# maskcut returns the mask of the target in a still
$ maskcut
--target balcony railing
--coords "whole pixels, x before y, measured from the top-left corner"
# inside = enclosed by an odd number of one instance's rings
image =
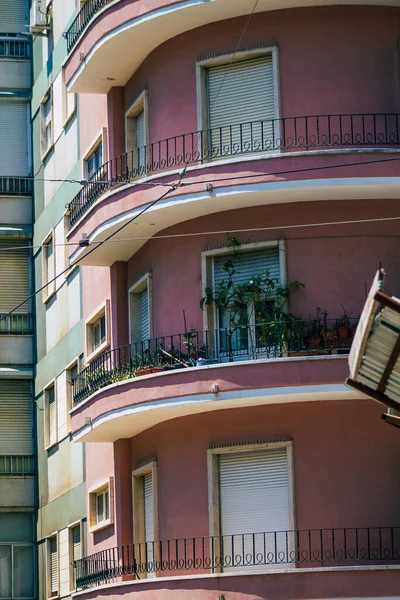
[[[29,335],[33,334],[33,314],[14,314],[8,315],[0,313],[0,334],[23,335]]]
[[[0,175],[0,195],[18,195],[16,196],[30,195],[32,192],[32,180],[28,178],[7,176]]]
[[[5,58],[17,59],[19,60],[28,59],[30,56],[30,44],[29,40],[16,38],[5,36],[7,37],[0,36],[0,59]]]
[[[221,363],[295,356],[340,353],[348,353],[355,331],[357,319],[348,319],[347,327],[339,327],[336,320],[325,320],[309,319],[284,322],[278,321],[264,323],[252,326],[237,327],[233,330],[226,329],[204,330],[192,330],[184,333],[150,339],[137,343],[129,344],[106,352],[95,360],[72,380],[74,404],[78,404],[103,387],[122,380],[158,372]]]
[[[173,168],[210,162],[214,160],[261,153],[300,151],[307,151],[323,149],[373,147],[380,148],[400,145],[399,114],[344,114],[295,117],[248,122],[184,134],[165,139],[126,153],[103,164],[83,187],[69,205],[71,227],[83,215],[101,194],[116,185]]]
[[[20,476],[35,475],[35,457],[30,455],[31,456],[20,456],[0,455],[0,476]]]
[[[150,573],[158,573],[165,576],[180,576],[184,573],[189,574],[240,570],[247,571],[278,569],[290,565],[298,568],[305,567],[373,565],[382,564],[398,564],[400,560],[400,527],[375,527],[373,528],[354,528],[316,529],[253,533],[246,533],[209,537],[201,537],[139,543],[105,550],[74,562],[75,580],[76,588],[83,588],[109,582],[122,577],[141,578]]]
[[[78,41],[81,35],[96,13],[100,11],[105,6],[113,0],[86,0],[75,19],[67,31],[63,35],[67,41],[67,52],[71,51]]]

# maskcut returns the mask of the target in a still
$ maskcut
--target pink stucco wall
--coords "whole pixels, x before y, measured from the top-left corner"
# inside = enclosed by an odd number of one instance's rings
[[[103,128],[107,126],[107,99],[104,95],[86,94],[79,94],[79,101],[80,127],[79,129],[81,156],[84,157],[98,137],[102,135]]]

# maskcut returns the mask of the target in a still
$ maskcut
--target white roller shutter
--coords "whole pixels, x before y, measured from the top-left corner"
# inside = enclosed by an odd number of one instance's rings
[[[142,292],[140,294],[140,341],[147,341],[150,337],[150,329],[149,308],[148,287]]]
[[[263,249],[254,251],[240,252],[235,255],[227,255],[214,257],[214,286],[216,286],[228,277],[227,273],[224,269],[224,264],[229,260],[231,260],[236,271],[233,276],[233,281],[236,285],[249,283],[251,277],[258,276],[268,270],[270,278],[275,278],[280,280],[280,273],[279,250],[278,246],[276,247]]]
[[[32,454],[32,415],[31,386],[29,381],[10,379],[4,379],[0,381],[0,454],[11,455],[27,455]]]
[[[29,24],[28,19],[28,0],[1,0],[0,5],[0,34],[9,33],[26,33],[28,30],[27,25]]]
[[[154,542],[154,502],[153,479],[152,474],[149,473],[143,476],[144,502],[144,534],[146,545],[147,562],[151,564],[154,560],[154,548],[152,542]]]
[[[27,239],[22,240],[10,238],[4,238],[0,240],[0,313],[4,313],[9,311],[29,296],[30,288],[30,251],[26,247],[31,245],[31,241]],[[28,301],[14,312],[18,314],[26,314],[30,312],[30,305]],[[2,251],[2,248],[9,248],[11,247],[21,247],[21,249]]]
[[[138,150],[138,166],[143,168],[146,163],[146,133],[145,114],[143,109],[136,117],[136,143]]]
[[[276,147],[276,128],[270,121],[276,117],[273,59],[271,53],[254,59],[211,67],[207,71],[209,128],[211,129],[210,143],[213,157],[272,149]]]
[[[287,448],[219,455],[221,533],[223,542],[222,546],[226,564],[233,560],[240,563],[235,566],[254,567],[256,563],[266,562],[264,557],[268,554],[268,563],[279,562],[278,553],[282,551],[286,552],[286,531],[290,530],[289,497],[289,481]],[[275,532],[285,532],[276,535]]]
[[[28,175],[28,147],[29,143],[28,136],[28,103],[14,100],[0,100],[0,175],[19,176],[23,177]]]
[[[49,547],[50,557],[50,588],[51,596],[55,596],[58,595],[58,556],[57,539],[57,535],[50,538],[49,544],[50,548]]]

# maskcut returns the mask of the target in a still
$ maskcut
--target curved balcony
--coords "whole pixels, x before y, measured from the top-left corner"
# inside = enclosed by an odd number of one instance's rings
[[[212,165],[213,161],[244,159],[253,155],[268,154],[274,157],[282,155],[291,156],[295,151],[307,153],[319,150],[338,150],[369,148],[379,150],[392,147],[399,148],[399,114],[344,114],[331,115],[303,116],[232,124],[228,126],[183,134],[159,141],[124,154],[102,165],[69,205],[70,221],[71,227],[84,215],[102,194],[118,185],[131,182],[137,179],[180,168],[191,166]]]
[[[267,569],[292,568],[298,571],[305,568],[338,567],[342,566],[395,565],[400,563],[400,528],[393,527],[340,528],[297,530],[238,534],[234,535],[202,537],[145,542],[104,550],[74,562],[75,583],[78,589],[109,583],[128,578],[132,580],[155,573],[159,576],[176,576],[202,574],[240,570],[244,576],[247,570],[269,573]]]
[[[345,392],[343,383],[347,370],[347,358],[358,319],[349,319],[348,328],[341,329],[335,320],[321,321],[310,319],[265,323],[255,326],[237,327],[233,330],[223,329],[200,331],[194,329],[180,334],[160,337],[106,351],[72,380],[73,394],[72,428],[77,439],[84,441],[114,441],[120,437],[128,437],[156,423],[179,415],[223,408],[225,402],[230,406],[242,406],[266,402],[260,390],[274,387],[278,397],[287,395],[286,402],[293,393],[324,393],[317,387],[328,383],[327,393]],[[124,417],[120,410],[131,409],[135,423],[132,430],[131,417]],[[144,409],[146,424],[141,423],[140,415],[133,414]],[[210,393],[210,380],[218,382],[216,391]],[[91,422],[89,429],[85,429],[85,419],[90,415]],[[171,407],[163,406],[163,400],[171,401]],[[126,429],[122,435],[121,417]],[[329,384],[339,384],[338,388],[330,388]],[[206,403],[194,401],[196,397]],[[256,370],[249,365],[259,366]],[[239,390],[247,390],[243,395]]]

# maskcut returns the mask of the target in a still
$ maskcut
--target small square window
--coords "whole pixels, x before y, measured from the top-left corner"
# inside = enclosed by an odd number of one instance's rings
[[[108,481],[95,489],[89,491],[90,532],[94,532],[110,525],[113,521],[112,485],[113,479],[110,477]]]
[[[105,343],[106,339],[106,324],[105,315],[103,315],[93,323],[92,328],[93,347],[93,351],[97,350],[101,344]]]
[[[86,340],[85,362],[89,362],[106,350],[110,343],[110,329],[109,325],[110,319],[110,313],[109,300],[105,300],[107,301],[97,309],[85,322]]]
[[[106,488],[99,492],[96,496],[96,524],[100,524],[109,519],[109,495],[108,488]]]

